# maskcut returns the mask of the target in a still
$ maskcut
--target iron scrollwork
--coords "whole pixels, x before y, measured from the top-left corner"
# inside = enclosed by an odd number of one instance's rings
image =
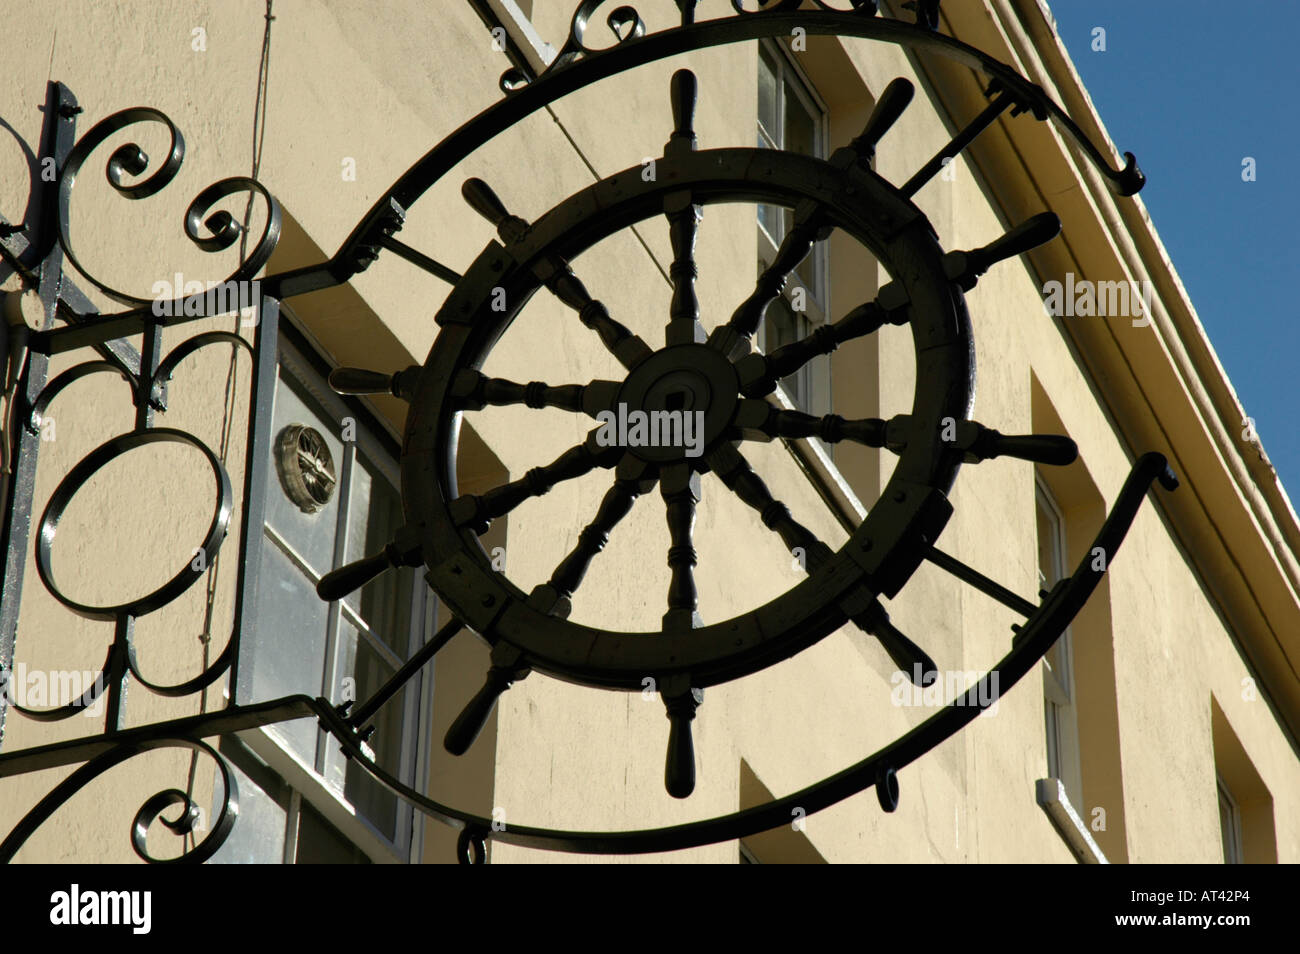
[[[176,178],[185,157],[184,135],[163,112],[149,107],[132,107],[118,112],[100,121],[76,144],[60,172],[58,183],[58,240],[65,256],[84,277],[112,299],[126,305],[146,305],[154,301],[119,290],[99,279],[80,262],[73,249],[70,220],[73,191],[82,167],[94,151],[119,130],[148,121],[166,126],[171,143],[165,158],[146,178],[129,185],[125,179],[148,173],[152,160],[136,142],[128,142],[115,149],[105,165],[106,180],[122,197],[137,201],[157,194]],[[184,215],[184,233],[196,246],[209,253],[228,250],[242,235],[242,227],[232,214],[222,209],[204,218],[204,214],[222,199],[245,191],[260,195],[267,208],[264,227],[253,247],[223,284],[247,280],[264,268],[278,242],[281,226],[281,213],[278,202],[261,183],[249,177],[237,176],[220,180],[201,191],[188,206]],[[203,235],[200,225],[209,233]]]
[[[9,860],[33,831],[73,794],[115,765],[158,747],[180,747],[214,759],[225,793],[212,824],[200,841],[174,859],[159,858],[149,850],[147,833],[155,820],[178,836],[196,836],[201,811],[188,793],[168,788],[149,799],[134,816],[129,834],[133,850],[142,860],[200,862],[210,859],[231,832],[238,810],[237,785],[227,762],[197,734],[139,736],[121,726],[126,679],[159,696],[182,697],[201,691],[232,670],[238,647],[237,631],[202,673],[176,684],[159,684],[142,674],[133,637],[134,620],[167,606],[192,587],[214,563],[230,528],[236,498],[223,461],[202,439],[185,430],[154,426],[154,411],[166,410],[166,385],[182,361],[200,348],[223,343],[257,356],[257,348],[275,349],[274,337],[255,345],[234,332],[208,331],[183,340],[164,356],[161,351],[160,324],[151,300],[116,289],[95,277],[78,259],[73,249],[70,208],[75,185],[92,153],[121,130],[140,123],[160,124],[168,133],[167,154],[155,164],[136,141],[116,146],[105,164],[105,178],[118,195],[133,201],[155,196],[173,182],[185,157],[185,139],[165,113],[144,106],[119,111],[98,123],[66,151],[58,171],[50,246],[96,287],[114,301],[137,307],[145,337],[142,355],[112,337],[102,341],[113,346],[103,360],[83,361],[46,383],[42,375],[18,419],[27,433],[36,434],[50,417],[50,407],[70,386],[91,375],[113,371],[128,385],[136,411],[135,429],[107,439],[71,468],[52,493],[37,524],[35,562],[39,579],[53,598],[78,616],[114,623],[114,636],[103,665],[81,697],[45,710],[0,700],[0,720],[6,709],[36,721],[61,721],[103,705],[106,711],[103,735],[42,748],[94,743],[85,763],[39,803],[0,845],[0,859]],[[180,444],[197,450],[206,460],[214,482],[212,514],[193,559],[155,590],[112,605],[92,605],[70,597],[55,580],[51,553],[60,520],[76,493],[108,463],[140,447],[159,443]],[[261,234],[222,285],[249,280],[265,267],[280,235],[281,217],[278,201],[257,180],[239,175],[218,181],[197,194],[185,210],[182,229],[189,240],[207,253],[229,250],[244,232],[230,212],[209,210],[229,197],[245,193],[261,194],[266,213]],[[104,320],[67,278],[57,290],[58,315],[83,328]],[[202,293],[181,301],[172,313],[189,317],[223,312],[226,299]],[[51,756],[41,749],[0,755],[1,775]],[[71,124],[80,110],[67,92],[60,93],[64,101],[51,121]],[[15,469],[34,475],[34,452]],[[6,536],[19,516],[6,512]],[[11,677],[12,658],[4,658],[0,665]],[[32,366],[19,358],[26,378]]]

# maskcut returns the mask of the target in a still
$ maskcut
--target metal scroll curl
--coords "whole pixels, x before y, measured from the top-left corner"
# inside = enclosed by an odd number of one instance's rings
[[[140,176],[149,170],[152,161],[137,142],[127,142],[113,151],[106,164],[105,177],[112,187],[127,199],[140,200],[157,194],[174,180],[184,160],[185,145],[182,133],[165,113],[150,107],[133,107],[119,111],[100,121],[76,143],[60,171],[58,187],[58,241],[66,257],[86,279],[114,300],[127,305],[144,305],[152,301],[115,288],[93,275],[75,255],[71,236],[70,215],[72,192],[83,165],[95,149],[120,130],[139,123],[157,123],[166,127],[171,138],[167,155],[150,176],[133,184],[126,184],[127,177]],[[203,219],[203,215],[219,200],[241,192],[259,193],[267,205],[266,222],[254,247],[225,282],[246,280],[266,264],[280,238],[281,212],[278,202],[258,181],[244,176],[225,178],[201,191],[187,208],[184,218],[184,233],[197,246],[207,252],[218,252],[232,247],[244,229],[228,211],[220,210]],[[209,233],[202,235],[201,224]]]
[[[582,0],[572,16],[568,38],[553,61],[548,66],[546,72],[564,67],[584,56],[599,52],[610,47],[596,47],[589,44],[587,40],[593,17],[606,0]],[[605,20],[614,37],[613,47],[646,35],[645,22],[634,7],[624,4],[610,11]],[[508,93],[514,92],[529,84],[530,78],[522,69],[512,68],[502,74],[499,84],[502,91]]]
[[[218,812],[206,834],[191,850],[173,858],[159,858],[148,852],[148,831],[156,819],[176,835],[183,837],[197,833],[204,813],[188,794],[178,789],[167,789],[152,796],[137,810],[131,824],[131,843],[136,855],[146,862],[160,864],[175,863],[198,864],[209,860],[227,839],[238,817],[238,790],[236,781],[228,763],[216,750],[200,739],[181,737],[162,737],[118,745],[82,765],[49,793],[28,813],[0,844],[0,863],[9,863],[29,837],[64,804],[88,784],[112,768],[146,752],[164,748],[183,748],[210,756],[214,761],[222,783],[224,796]],[[162,818],[163,811],[178,804],[183,808],[175,819]]]

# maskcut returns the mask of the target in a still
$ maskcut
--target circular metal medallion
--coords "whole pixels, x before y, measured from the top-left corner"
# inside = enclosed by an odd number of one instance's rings
[[[275,455],[277,472],[287,496],[306,514],[316,514],[329,502],[337,482],[334,464],[328,445],[319,431],[305,424],[293,424],[286,427],[277,438]]]

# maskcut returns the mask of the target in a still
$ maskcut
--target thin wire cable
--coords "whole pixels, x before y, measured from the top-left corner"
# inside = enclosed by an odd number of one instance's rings
[[[265,21],[260,54],[253,120],[251,178],[256,179],[259,173],[263,154],[266,129],[266,104],[268,99],[271,31],[273,20],[273,0],[266,0]],[[218,456],[224,467],[229,457],[238,392],[238,346],[232,343],[230,360],[227,370]],[[216,601],[221,555],[219,550],[208,569],[203,627],[199,637],[202,648],[203,666],[202,671],[206,671],[211,662],[211,630]],[[255,195],[250,192],[244,212],[240,240],[240,265],[246,261],[247,243]],[[187,786],[187,796],[192,803],[197,771],[198,756],[195,752],[191,757]],[[200,714],[207,712],[207,687],[200,694]],[[233,331],[240,335],[243,314],[236,312]],[[197,844],[196,835],[192,830],[189,834],[191,851]],[[260,301],[253,306],[260,309]]]

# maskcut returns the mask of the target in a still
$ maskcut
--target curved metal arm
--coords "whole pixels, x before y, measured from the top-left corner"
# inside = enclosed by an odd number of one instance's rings
[[[1062,580],[1021,629],[1010,652],[976,685],[898,740],[843,771],[795,793],[744,811],[678,826],[617,832],[573,832],[512,825],[503,830],[493,830],[492,820],[443,805],[400,782],[364,754],[350,727],[323,699],[315,703],[322,726],[337,738],[345,753],[384,786],[430,816],[459,829],[487,832],[501,842],[532,848],[596,854],[643,853],[678,850],[743,837],[787,824],[795,807],[812,814],[885,781],[889,788],[881,805],[898,804],[896,773],[966,726],[1036,665],[1083,607],[1106,572],[1091,555],[1099,548],[1106,554],[1105,567],[1109,568],[1152,483],[1158,479],[1167,491],[1179,485],[1163,454],[1147,453],[1136,462],[1086,557],[1070,579]]]

